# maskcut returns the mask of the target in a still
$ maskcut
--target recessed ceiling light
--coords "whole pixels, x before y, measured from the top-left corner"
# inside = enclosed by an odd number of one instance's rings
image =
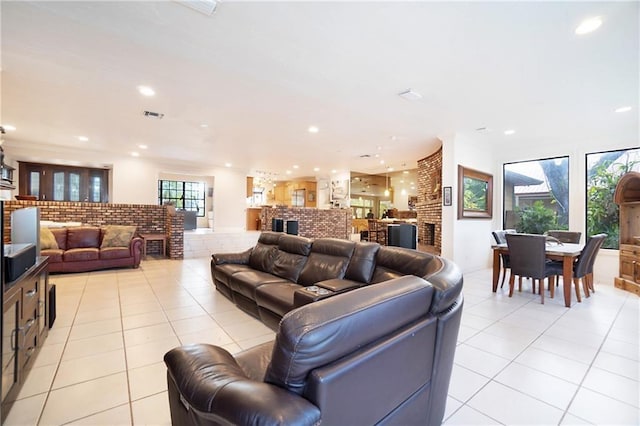
[[[295,169],[298,169],[300,167],[297,165],[293,165],[294,170]]]
[[[314,167],[313,171],[316,172],[320,171],[320,168],[318,167]]]
[[[225,167],[232,167],[232,164],[228,162],[226,164],[225,162]]]
[[[139,85],[137,88],[140,94],[150,97],[155,95],[155,91],[150,87],[149,86]]]
[[[506,135],[511,135],[515,134],[515,130],[511,129],[507,130],[505,130],[504,133]]]
[[[208,128],[208,124],[202,123],[204,124],[200,124],[200,127],[203,128]]]
[[[409,174],[409,172],[410,171],[407,170],[403,171],[403,174]]]
[[[148,147],[148,146],[144,144],[141,144],[137,146],[141,149],[145,149],[145,151]]]
[[[79,141],[85,142],[89,141],[89,138],[85,136],[79,136],[77,137]]]
[[[308,128],[308,132],[311,133],[317,133],[319,132],[319,128],[316,126],[311,126]]]
[[[632,107],[630,106],[622,106],[624,107],[620,107],[615,110],[616,113],[620,113],[627,112],[631,111]]]
[[[602,19],[599,17],[594,17],[583,20],[580,24],[575,30],[575,34],[579,35],[583,35],[594,31],[599,28],[602,24]]]
[[[139,155],[139,153],[137,152],[131,152],[131,156],[136,157],[140,156]]]
[[[380,160],[379,162],[381,165],[385,163],[385,161],[384,160]]]
[[[2,125],[2,127],[3,127],[5,131],[15,131],[16,129],[16,127],[12,125],[10,125],[6,124],[8,125]]]
[[[285,170],[287,171],[285,172],[288,176],[289,175],[293,173],[289,170]]]
[[[408,89],[404,91],[397,94],[405,100],[414,101],[416,101],[422,98],[422,95],[417,92],[416,92],[411,89]]]
[[[334,174],[338,171],[334,169],[333,169],[332,168],[331,173],[335,173]]]
[[[393,167],[389,167],[386,169],[390,172],[394,171],[394,168]]]

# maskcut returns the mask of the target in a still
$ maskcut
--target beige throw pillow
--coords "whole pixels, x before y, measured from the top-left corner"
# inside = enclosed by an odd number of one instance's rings
[[[55,237],[49,228],[45,227],[40,227],[40,250],[54,249],[58,249],[59,247],[55,238]]]
[[[102,243],[100,248],[113,247],[128,247],[133,236],[136,230],[136,226],[109,225],[105,227],[105,231]]]

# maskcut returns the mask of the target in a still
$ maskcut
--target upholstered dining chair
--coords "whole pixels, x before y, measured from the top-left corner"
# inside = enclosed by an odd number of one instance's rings
[[[556,275],[562,275],[562,266],[554,262],[547,262],[545,253],[546,239],[545,235],[523,234],[519,234],[505,234],[506,239],[509,251],[511,270],[511,274],[509,282],[509,298],[513,295],[515,276],[532,278],[533,282],[533,290],[535,294],[535,285],[537,279],[542,304],[544,304],[544,279],[549,278],[549,286],[552,299],[554,295],[555,279]]]
[[[492,231],[492,234],[496,243],[499,244],[506,244],[506,240],[505,235],[507,233],[514,233],[517,231],[514,229],[506,229],[504,230],[498,230]],[[501,253],[500,257],[502,265],[502,278],[500,288],[502,288],[504,284],[507,274],[507,270],[510,269],[510,262],[508,254]]]
[[[578,231],[558,230],[549,230],[544,234],[555,238],[559,241],[563,243],[573,243],[578,244],[580,241],[582,233]]]
[[[573,271],[573,282],[575,287],[576,297],[578,302],[581,302],[580,288],[579,283],[582,280],[583,289],[586,297],[590,297],[590,292],[595,292],[593,285],[593,268],[597,254],[601,247],[607,235],[603,233],[589,237],[586,244],[574,266]]]

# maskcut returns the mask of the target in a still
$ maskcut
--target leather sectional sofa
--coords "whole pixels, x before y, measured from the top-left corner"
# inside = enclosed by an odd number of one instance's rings
[[[189,425],[371,425],[375,424],[440,425],[443,419],[463,305],[462,275],[457,265],[440,257],[407,249],[333,239],[309,239],[264,231],[255,247],[244,253],[214,255],[211,266],[216,287],[245,310],[259,317],[270,326],[282,314],[275,340],[233,355],[223,348],[206,344],[187,345],[170,350],[165,356],[172,424]]]
[[[266,231],[261,233],[256,246],[242,253],[212,254],[211,267],[213,282],[218,290],[236,303],[238,307],[258,318],[266,325],[276,330],[281,319],[286,313],[299,306],[368,285],[378,283],[406,275],[412,275],[424,278],[437,288],[435,300],[443,299],[452,302],[461,291],[462,278],[456,265],[441,257],[400,247],[382,246],[376,243],[359,242],[330,238],[311,239],[282,233]]]
[[[51,228],[50,230],[54,237],[57,248],[41,248],[41,256],[49,256],[48,272],[84,272],[119,267],[140,267],[143,240],[139,237],[132,236],[127,242],[123,242],[121,246],[109,247],[103,247],[103,241],[105,236],[106,228],[90,226],[81,226],[77,227]]]

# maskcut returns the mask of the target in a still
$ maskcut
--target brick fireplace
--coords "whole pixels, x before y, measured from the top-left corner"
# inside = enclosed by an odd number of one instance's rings
[[[420,244],[431,247],[435,253],[441,254],[442,218],[442,148],[429,156],[418,161],[418,199],[416,204],[418,227],[418,237]]]

